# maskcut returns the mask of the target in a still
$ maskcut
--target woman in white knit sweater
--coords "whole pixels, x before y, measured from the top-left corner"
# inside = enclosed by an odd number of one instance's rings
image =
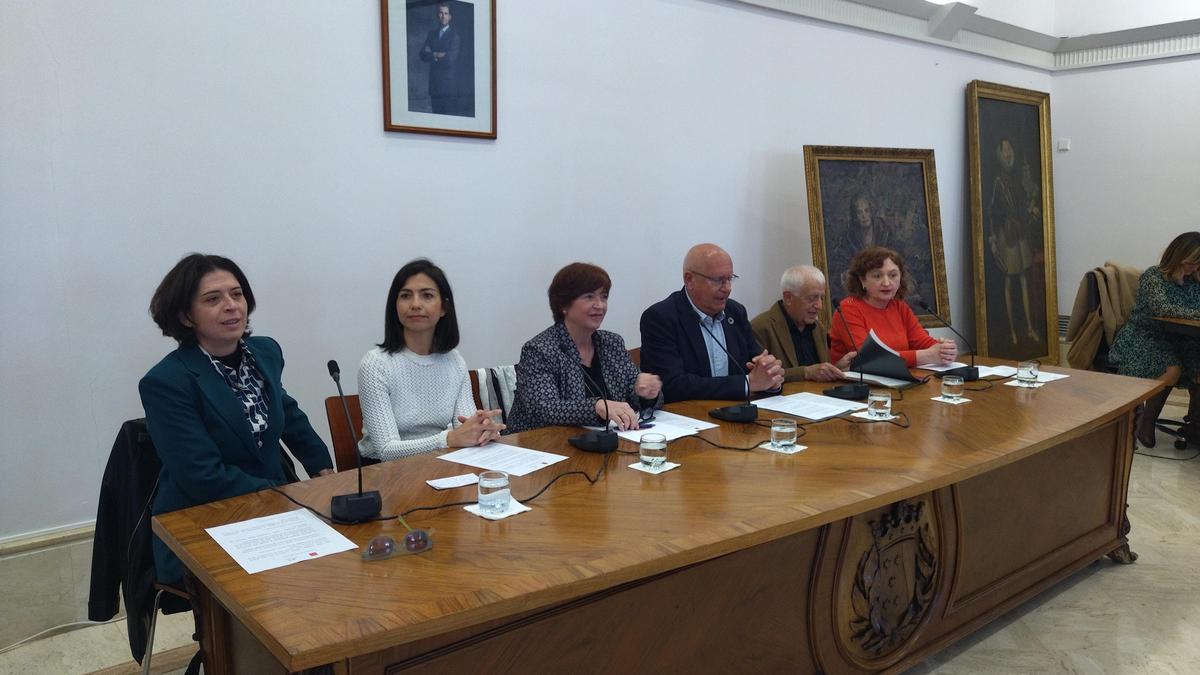
[[[394,278],[387,298],[384,341],[364,356],[359,365],[358,386],[363,422],[363,436],[358,450],[365,457],[386,461],[442,448],[481,445],[498,438],[505,426],[491,421],[499,410],[476,410],[465,362],[456,349],[459,333],[451,290],[443,271],[428,260],[418,258],[402,267]]]

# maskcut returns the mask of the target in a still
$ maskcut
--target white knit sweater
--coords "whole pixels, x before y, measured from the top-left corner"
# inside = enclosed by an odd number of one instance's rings
[[[405,349],[391,355],[380,348],[374,348],[365,355],[359,365],[358,386],[363,422],[363,437],[358,447],[362,455],[386,461],[447,447],[447,431],[458,425],[457,415],[472,416],[476,410],[464,359],[455,349],[443,354],[419,355]]]

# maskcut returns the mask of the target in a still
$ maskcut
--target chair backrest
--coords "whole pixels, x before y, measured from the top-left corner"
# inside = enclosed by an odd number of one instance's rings
[[[468,371],[469,379],[471,384],[473,399],[477,410],[483,410],[483,405],[481,397],[479,375],[476,370],[473,369]]]
[[[629,357],[636,366],[640,369],[641,365],[640,362],[640,347],[636,347],[628,350]]]
[[[355,469],[357,465],[356,455],[358,451],[345,417],[339,397],[332,396],[325,399],[325,406],[335,458],[336,467],[338,472]],[[357,434],[361,439],[362,431],[362,414],[358,395],[347,395],[346,402]]]

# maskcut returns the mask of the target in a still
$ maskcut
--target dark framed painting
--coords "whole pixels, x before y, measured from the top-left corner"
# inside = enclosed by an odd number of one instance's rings
[[[859,250],[876,245],[892,248],[903,256],[908,273],[906,300],[924,326],[940,326],[941,322],[919,306],[922,300],[948,321],[950,316],[934,154],[932,149],[870,148],[862,147],[804,146],[804,151],[813,262],[827,276],[827,293],[831,301],[823,310],[823,319],[828,327],[832,305],[848,295],[845,274],[853,257]]]
[[[496,93],[496,33],[495,0],[381,0],[384,130],[493,139],[497,138]]]
[[[1052,364],[1058,361],[1056,276],[1049,94],[975,80],[967,88],[969,172],[977,348],[981,355],[1017,360],[1038,359]]]

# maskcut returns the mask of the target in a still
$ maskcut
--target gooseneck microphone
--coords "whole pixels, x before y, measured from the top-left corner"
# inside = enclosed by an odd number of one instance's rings
[[[618,446],[618,434],[610,429],[610,416],[607,396],[605,389],[601,387],[590,377],[580,363],[580,370],[586,380],[600,394],[604,409],[604,430],[600,431],[589,430],[582,434],[571,437],[567,440],[572,446],[585,452],[602,453],[609,453],[615,451]],[[598,353],[593,358],[600,358]]]
[[[859,382],[839,385],[823,390],[824,395],[845,400],[866,400],[869,395],[869,386],[863,381],[863,372],[859,370]],[[852,340],[852,334],[840,307],[840,300],[833,301],[834,313],[840,316],[844,328],[845,328],[848,340]],[[861,347],[856,350],[861,352]]]
[[[758,418],[758,407],[750,402],[749,372],[726,348],[705,325],[702,318],[696,316],[697,320],[703,330],[712,338],[714,343],[727,355],[729,362],[737,365],[747,378],[745,383],[746,399],[745,403],[717,408],[710,410],[709,415],[714,418],[726,421],[746,423],[755,422]],[[729,316],[728,322],[731,326],[734,320]]]
[[[968,340],[947,321],[939,315],[923,300],[918,300],[917,305],[933,316],[949,329],[967,345],[971,350],[971,360],[970,365],[956,368],[936,373],[937,377],[943,377],[946,375],[957,375],[962,377],[964,382],[975,381],[979,379],[979,373],[978,369],[975,365],[975,348]]]
[[[344,523],[356,523],[373,519],[380,514],[382,506],[381,496],[378,491],[363,492],[362,463],[358,448],[359,441],[340,382],[340,369],[336,360],[330,360],[327,365],[329,373],[336,385],[347,423],[354,441],[354,452],[357,464],[358,480],[358,494],[347,494],[334,496],[331,501],[331,515],[334,520]]]

